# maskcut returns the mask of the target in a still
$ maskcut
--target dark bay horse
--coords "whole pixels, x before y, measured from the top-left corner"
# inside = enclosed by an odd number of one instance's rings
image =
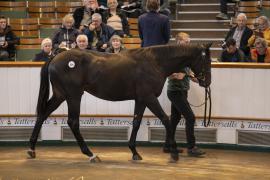
[[[129,50],[123,52],[119,54],[103,54],[96,52],[88,51],[88,52],[77,50],[76,49],[64,52],[58,55],[52,60],[45,63],[41,70],[41,78],[37,109],[37,119],[30,141],[30,149],[27,154],[32,158],[36,157],[35,147],[40,130],[43,123],[53,111],[57,109],[62,102],[66,100],[68,107],[68,124],[72,131],[81,149],[82,153],[90,157],[90,162],[99,161],[99,158],[90,151],[85,142],[80,132],[79,123],[81,97],[85,91],[101,99],[112,101],[135,100],[133,127],[129,143],[129,147],[133,155],[132,160],[141,160],[142,158],[136,150],[136,138],[144,112],[146,107],[161,120],[166,130],[166,138],[169,144],[172,160],[178,161],[178,152],[176,148],[176,143],[171,129],[171,125],[168,117],[163,110],[157,98],[161,93],[167,77],[185,67],[190,67],[193,71],[199,80],[199,84],[204,87],[208,87],[211,82],[211,60],[209,47],[212,45],[205,45],[199,46],[189,45],[187,46],[158,46]],[[53,94],[49,100],[49,81],[51,82]]]

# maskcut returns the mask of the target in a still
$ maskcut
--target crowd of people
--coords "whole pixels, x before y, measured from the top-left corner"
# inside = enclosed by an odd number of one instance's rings
[[[85,40],[87,38],[87,46],[81,46],[89,50],[94,50],[102,52],[111,52],[118,53],[124,49],[122,41],[122,37],[130,37],[128,19],[128,17],[133,17],[138,16],[146,12],[146,0],[139,1],[129,0],[124,1],[110,0],[104,0],[100,1],[96,0],[83,0],[83,6],[76,9],[73,14],[68,14],[63,18],[61,27],[50,37],[44,39],[41,44],[41,52],[34,57],[33,61],[45,61],[62,51],[58,49],[66,49],[77,48],[81,49],[77,38],[80,34],[86,35],[86,38],[81,36],[80,37]],[[0,20],[0,61],[15,60],[15,45],[18,45],[20,40],[13,32],[11,28],[7,23],[7,18],[1,15]],[[168,0],[162,0],[161,2],[162,8],[158,11],[167,15],[170,13],[168,7]],[[52,44],[50,48],[48,44]]]
[[[50,52],[45,44],[49,43],[48,37],[44,39],[41,44],[42,52],[36,55],[33,59],[35,61],[45,61],[53,57],[59,52],[59,48],[62,49],[80,48],[76,39],[79,35],[84,34],[87,38],[87,46],[83,46],[85,49],[103,52],[112,52],[117,53],[125,49],[122,42],[122,38],[130,36],[128,17],[138,16],[138,26],[139,36],[142,41],[141,47],[145,47],[153,45],[167,44],[171,38],[170,33],[170,26],[169,15],[170,13],[168,0],[160,0],[158,10],[153,12],[153,7],[147,8],[147,0],[136,1],[132,0],[83,0],[83,6],[76,9],[73,14],[67,14],[62,21],[62,25],[50,38],[52,46]],[[270,62],[268,53],[269,51],[268,45],[270,42],[270,36],[269,19],[265,16],[258,17],[254,25],[255,29],[250,29],[247,25],[247,16],[243,13],[239,13],[236,19],[237,25],[232,27],[225,38],[225,42],[223,46],[223,51],[220,57],[220,61],[225,62]],[[1,15],[0,20],[0,61],[14,61],[16,52],[16,45],[18,45],[20,40],[14,33],[11,28],[7,23],[7,18]],[[228,19],[227,10],[227,0],[220,0],[221,13],[217,15],[217,19]],[[113,44],[119,44],[115,50]]]
[[[254,24],[254,29],[249,28],[247,25],[247,16],[243,13],[239,13],[236,19],[237,25],[231,28],[227,34],[225,38],[225,43],[223,46],[224,49],[221,55],[220,60],[223,62],[251,62],[268,63],[270,62],[268,52],[269,54],[269,50],[268,45],[270,42],[270,32],[269,19],[265,16],[259,16],[256,20]]]

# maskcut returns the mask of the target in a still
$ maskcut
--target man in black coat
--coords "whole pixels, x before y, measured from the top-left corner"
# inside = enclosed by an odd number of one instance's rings
[[[245,14],[243,13],[239,13],[237,17],[237,26],[231,28],[227,35],[225,39],[225,41],[232,38],[235,39],[237,48],[238,48],[243,51],[246,57],[249,57],[250,53],[250,49],[248,45],[248,39],[252,36],[253,32],[250,28],[246,26],[247,18]]]
[[[155,45],[163,45],[168,43],[170,38],[170,27],[169,18],[165,15],[158,13],[159,8],[159,4],[158,0],[147,0],[146,6],[148,10],[148,12],[140,16],[138,22],[139,35],[142,41],[141,47],[145,47]]]
[[[7,25],[7,21],[6,17],[2,16],[0,16],[0,61],[5,61],[14,60],[15,54],[15,45],[19,44],[19,40],[12,30],[10,26]]]

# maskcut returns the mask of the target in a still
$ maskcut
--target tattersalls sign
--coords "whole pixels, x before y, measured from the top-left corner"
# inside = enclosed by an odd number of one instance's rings
[[[236,120],[228,120],[212,119],[208,127],[211,128],[215,128],[220,129],[218,128],[238,129],[249,130],[266,131],[270,131],[270,122],[266,121]],[[80,125],[83,126],[128,126],[132,127],[132,118],[121,118],[99,117],[81,117],[80,120]],[[26,126],[34,126],[36,121],[36,117],[10,117],[8,118],[0,118],[0,126],[4,127],[5,126],[11,126],[15,127]],[[59,117],[55,118],[49,118],[45,121],[43,125],[68,126],[67,121],[67,117]],[[163,127],[163,126],[160,120],[156,118],[144,118],[143,120],[142,127],[145,123],[145,125],[151,127]],[[197,119],[195,124],[195,128],[204,128],[202,119]],[[185,127],[185,120],[181,119],[177,127]]]
[[[266,131],[270,131],[270,122],[266,121],[238,120],[228,120],[212,119],[210,123],[209,128],[224,129],[240,129],[247,130]],[[80,120],[80,125],[83,126],[127,126],[132,127],[132,118],[126,117],[128,118],[124,118],[96,117],[81,117]],[[0,127],[10,126],[14,127],[27,126],[35,126],[36,117],[8,117],[4,118],[0,118]],[[67,117],[53,117],[46,120],[43,125],[45,126],[49,125],[62,126],[68,126],[67,121]],[[142,121],[142,126],[147,125],[145,126],[152,127],[163,127],[163,126],[160,120],[156,118],[144,118]],[[203,124],[203,119],[198,119],[195,124],[195,128],[205,128]],[[181,119],[177,127],[185,127],[185,120]]]
[[[197,119],[194,127],[198,130],[216,130],[216,141],[214,141],[218,143],[233,144],[237,144],[237,135],[239,131],[245,131],[257,133],[263,132],[264,133],[270,133],[270,122],[268,121],[245,120],[223,119],[215,119],[213,118],[209,126],[205,129],[202,119]],[[128,129],[128,137],[130,136],[132,128],[132,117],[82,117],[80,119],[80,127],[85,128],[89,127],[93,128],[97,127],[114,128],[119,127]],[[62,140],[62,131],[63,127],[68,127],[68,121],[67,117],[49,117],[44,123],[42,127],[41,136],[41,140]],[[11,128],[30,128],[34,127],[36,119],[35,117],[4,117],[0,119],[0,129]],[[138,141],[151,141],[149,138],[149,134],[151,133],[150,129],[157,128],[159,129],[164,127],[160,120],[156,118],[143,118],[138,136]],[[181,119],[177,127],[183,129],[185,126],[185,120]]]

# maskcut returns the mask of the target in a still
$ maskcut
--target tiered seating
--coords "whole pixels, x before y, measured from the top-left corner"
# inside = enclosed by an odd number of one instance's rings
[[[29,18],[25,19],[9,19],[8,22],[11,26],[14,32],[18,37],[23,38],[37,38],[39,37],[39,33],[38,20],[37,18]]]
[[[129,18],[128,20],[130,28],[130,35],[134,36],[138,36],[139,35],[138,30],[138,19],[136,18]]]
[[[82,6],[82,0],[63,0],[59,1],[45,0],[40,1],[38,0],[31,0],[25,1],[21,0],[17,2],[0,2],[0,7],[1,9],[0,14],[5,15],[8,19],[8,23],[12,28],[15,34],[21,39],[21,43],[17,47],[16,59],[20,61],[33,59],[35,53],[40,52],[40,46],[42,39],[48,37],[52,37],[55,31],[60,27],[62,23],[62,19],[65,15],[69,13],[73,13],[75,9]],[[130,33],[133,38],[123,38],[123,43],[127,49],[139,48],[141,41],[138,37],[138,19],[134,18],[129,18],[130,29]]]
[[[28,61],[33,59],[35,55],[41,51],[41,46],[40,46],[42,39],[37,38],[35,39],[21,39],[20,42],[20,46],[19,44],[16,48],[16,60],[19,61]]]
[[[61,18],[65,16],[66,14],[70,13],[74,13],[75,9],[82,6],[82,1],[78,2],[60,2],[56,1],[55,8],[56,6],[57,18]]]
[[[130,49],[139,48],[141,46],[141,42],[140,38],[136,37],[134,38],[123,38],[123,43],[125,47],[125,48]]]
[[[54,1],[48,2],[30,2],[32,1],[28,2],[28,11],[29,17],[49,18],[56,18],[55,9],[55,3]]]
[[[3,15],[10,18],[26,18],[27,16],[27,3],[25,1],[21,2],[14,2],[0,1],[0,6],[1,12],[0,10],[0,15]]]
[[[62,19],[43,18],[41,18],[39,19],[40,31],[40,36],[41,38],[52,37],[55,31],[60,27],[62,23]]]
[[[260,8],[259,10],[260,5],[260,1],[239,1],[238,6],[238,10],[237,8],[238,13],[245,13],[248,18],[255,18],[259,16],[260,14]]]
[[[270,17],[270,0],[263,0],[261,5],[262,9],[262,14],[268,17],[269,19]]]

